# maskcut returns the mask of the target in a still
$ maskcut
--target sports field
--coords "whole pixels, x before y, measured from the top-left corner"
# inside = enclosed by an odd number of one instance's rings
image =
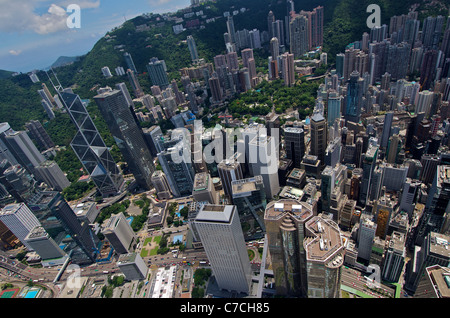
[[[16,288],[17,289],[7,289],[3,291],[0,292],[0,298],[13,298],[19,293],[20,289]]]

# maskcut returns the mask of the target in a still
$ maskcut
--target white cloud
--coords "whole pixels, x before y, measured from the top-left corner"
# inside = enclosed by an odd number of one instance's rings
[[[44,34],[54,33],[59,31],[68,30],[67,25],[67,19],[68,15],[66,9],[69,4],[78,4],[81,9],[99,8],[100,4],[100,0],[93,1],[91,0],[83,0],[79,1],[73,0],[56,0],[48,8],[47,13],[39,14],[35,11],[46,9],[43,4],[43,0],[0,0],[0,32],[13,33],[20,33],[30,31],[43,35]]]
[[[21,54],[22,52],[22,50],[11,50],[8,52],[12,55],[17,56]]]

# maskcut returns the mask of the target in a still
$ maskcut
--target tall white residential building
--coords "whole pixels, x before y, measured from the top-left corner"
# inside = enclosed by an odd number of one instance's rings
[[[39,221],[36,217],[27,206],[23,203],[16,204],[11,204],[4,207],[0,212],[0,220],[30,251],[34,249],[27,243],[25,239],[30,232],[36,227],[41,225]]]
[[[195,218],[194,223],[198,232],[209,261],[212,267],[213,274],[220,288],[225,290],[245,293],[249,293],[252,273],[245,242],[236,206],[230,205],[204,205]]]
[[[125,217],[123,213],[121,213],[111,216],[106,225],[101,232],[107,239],[111,244],[115,250],[119,254],[128,254],[132,250],[134,245],[136,241],[136,236],[128,221]]]
[[[366,260],[370,260],[372,250],[373,240],[374,239],[377,227],[377,224],[368,217],[364,215],[361,216],[359,231],[358,236],[358,257]]]

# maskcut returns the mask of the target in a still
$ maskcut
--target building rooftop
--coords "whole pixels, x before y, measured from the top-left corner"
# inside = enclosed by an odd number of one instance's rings
[[[23,204],[18,203],[14,203],[6,206],[0,211],[0,216],[3,215],[7,215],[14,214]]]
[[[288,178],[292,178],[301,180],[302,179],[305,177],[305,170],[297,168],[294,168],[289,175]]]
[[[307,238],[306,237],[303,244],[306,251],[306,256],[309,261],[322,263],[328,267],[340,267],[343,263],[343,254],[344,246],[342,237],[338,226],[334,221],[318,216],[316,216],[305,223]]]
[[[274,220],[279,219],[283,217],[287,214],[289,214],[298,220],[302,221],[307,219],[313,215],[310,206],[303,202],[293,199],[282,199],[277,201],[273,201],[267,204],[265,212],[264,219],[270,220]]]
[[[209,174],[205,172],[200,172],[202,173],[198,173],[195,175],[194,182],[193,191],[202,191],[207,189],[210,178]]]
[[[195,222],[201,222],[224,223],[230,223],[232,217],[235,210],[235,206],[231,205],[219,205],[205,204],[200,210],[196,217]]]
[[[262,178],[260,175],[254,177],[232,181],[231,186],[233,195],[247,193],[258,190],[257,186],[255,185],[263,183]]]
[[[449,260],[450,256],[450,249],[449,244],[450,240],[450,236],[449,236],[434,232],[431,232],[430,235],[431,240],[430,245],[430,252],[441,255],[445,257],[446,256]]]
[[[25,239],[27,240],[29,239],[46,238],[50,236],[48,234],[42,226],[36,226],[35,228],[31,230],[28,234]]]
[[[117,264],[118,266],[125,265],[130,263],[134,263],[136,259],[137,255],[137,253],[133,252],[132,253],[122,254],[119,256]]]
[[[429,267],[425,269],[430,278],[433,283],[433,288],[436,294],[442,298],[450,298],[450,269],[448,268],[437,265]]]

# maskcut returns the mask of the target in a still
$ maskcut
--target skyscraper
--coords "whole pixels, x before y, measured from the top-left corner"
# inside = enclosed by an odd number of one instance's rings
[[[120,255],[118,260],[117,265],[122,272],[125,276],[127,280],[131,281],[136,280],[143,280],[147,278],[148,268],[146,264],[140,255],[140,254],[134,252],[132,253],[124,254]]]
[[[277,201],[273,201],[267,204],[264,219],[266,227],[267,237],[267,242],[272,260],[272,267],[274,275],[277,294],[293,297],[307,297],[308,291],[306,253],[303,244],[305,237],[305,223],[314,216],[310,205],[303,202],[291,199],[284,199]]]
[[[78,158],[81,162],[100,192],[104,196],[114,195],[119,192],[123,184],[123,178],[113,158],[100,135],[89,114],[79,96],[66,90],[59,91],[60,98],[77,129],[77,133],[71,143],[71,146]]]
[[[192,35],[188,35],[187,38],[187,43],[191,57],[191,59],[193,62],[198,60],[199,58],[195,41]]]
[[[156,190],[157,195],[160,200],[166,200],[171,198],[170,188],[167,179],[165,175],[162,171],[158,170],[156,170],[153,174],[151,180]]]
[[[265,194],[263,181],[261,175],[249,178],[236,180],[231,182],[232,192],[232,200],[234,205],[236,205],[242,225],[245,222],[253,221],[253,232],[249,235],[245,234],[246,238],[250,235],[249,239],[253,239],[262,237],[265,231],[264,218],[264,213],[267,203]]]
[[[192,195],[195,201],[202,202],[206,201],[212,204],[218,204],[218,197],[213,184],[212,179],[209,173],[203,172],[195,175]]]
[[[36,120],[31,120],[25,124],[25,126],[33,139],[44,149],[49,149],[55,146],[54,142],[53,142],[48,134],[40,122]]]
[[[192,191],[195,177],[194,170],[190,158],[185,158],[187,149],[183,145],[181,141],[172,147],[159,153],[158,154],[158,160],[164,171],[172,193],[175,197],[179,197],[192,195]],[[181,158],[181,160],[174,161],[174,158]]]
[[[23,202],[19,204],[11,204],[4,207],[0,212],[0,220],[29,250],[33,250],[31,246],[25,240],[26,236],[36,227],[41,225],[39,221],[36,217],[31,211]]]
[[[310,154],[318,157],[322,165],[324,165],[325,160],[325,153],[327,146],[327,125],[324,117],[317,111],[311,118],[311,139]]]
[[[231,205],[204,205],[197,215],[194,221],[197,230],[211,266],[219,288],[227,290],[245,293],[249,294],[252,273],[245,243],[236,207]]]
[[[295,83],[295,75],[294,58],[294,54],[290,54],[286,52],[287,53],[285,53],[281,55],[282,65],[281,72],[282,70],[282,77],[284,81],[284,85],[290,87],[294,85]]]
[[[378,154],[378,147],[370,145],[368,149],[364,155],[362,165],[363,173],[360,190],[359,197],[359,203],[363,205],[363,206],[367,203],[368,199],[373,172],[375,168]]]
[[[227,160],[221,161],[218,166],[218,173],[222,183],[223,189],[225,194],[231,198],[232,194],[232,181],[239,180],[244,178],[242,167],[240,162],[234,159],[234,157]]]
[[[127,66],[127,70],[128,69],[132,70],[135,74],[139,74],[138,73],[133,60],[131,55],[127,52],[125,52],[124,55],[125,62]]]
[[[73,262],[79,264],[93,263],[97,255],[97,246],[99,242],[97,238],[92,232],[88,222],[78,219],[75,213],[59,192],[53,191],[45,191],[37,193],[27,201],[27,205],[39,221],[44,229],[51,237],[70,257]]]
[[[151,176],[154,171],[151,155],[144,139],[143,134],[136,121],[130,109],[122,92],[118,90],[110,90],[94,97],[101,113],[107,124],[109,129],[125,159],[130,170],[133,174],[139,186],[148,191],[151,187]]]
[[[286,155],[288,159],[291,159],[295,167],[299,168],[304,155],[305,155],[305,150],[304,131],[302,128],[292,127],[287,127],[284,129],[285,143]]]
[[[227,17],[226,26],[227,24],[227,29],[228,33],[231,38],[231,43],[236,43],[236,35],[234,23],[233,16],[231,16],[231,15]]]
[[[341,270],[344,260],[345,249],[340,230],[336,222],[320,216],[315,216],[305,222],[305,238],[303,242],[303,246],[305,250],[306,258],[307,282],[307,292],[308,298],[340,298],[341,280]]]
[[[350,78],[347,91],[348,91],[346,108],[345,109],[345,116],[344,116],[347,121],[350,121],[355,123],[359,123],[360,119],[361,111],[361,101],[363,93],[363,88],[360,79],[360,75],[357,71],[353,71],[350,76]]]
[[[55,190],[62,191],[66,188],[71,184],[56,162],[47,160],[40,164],[39,166],[35,167],[36,171],[36,178],[45,182],[49,186]]]
[[[119,254],[126,254],[134,250],[134,246],[136,245],[136,236],[128,221],[125,217],[123,213],[112,215],[103,228],[101,232],[111,244],[115,251]]]
[[[290,51],[294,56],[295,58],[299,58],[309,51],[310,45],[309,35],[309,31],[308,27],[309,23],[307,16],[303,15],[296,15],[291,19],[290,24]]]
[[[164,61],[165,60],[159,60],[158,58],[154,57],[153,57],[147,65],[148,72],[152,85],[156,85],[160,87],[163,91],[165,89],[169,86],[169,82],[168,77],[166,71],[166,65]]]
[[[358,234],[358,257],[363,259],[367,261],[370,260],[371,251],[372,251],[373,240],[375,237],[376,230],[377,228],[377,224],[371,220],[371,218],[365,215],[362,215],[360,221],[360,226]]]

